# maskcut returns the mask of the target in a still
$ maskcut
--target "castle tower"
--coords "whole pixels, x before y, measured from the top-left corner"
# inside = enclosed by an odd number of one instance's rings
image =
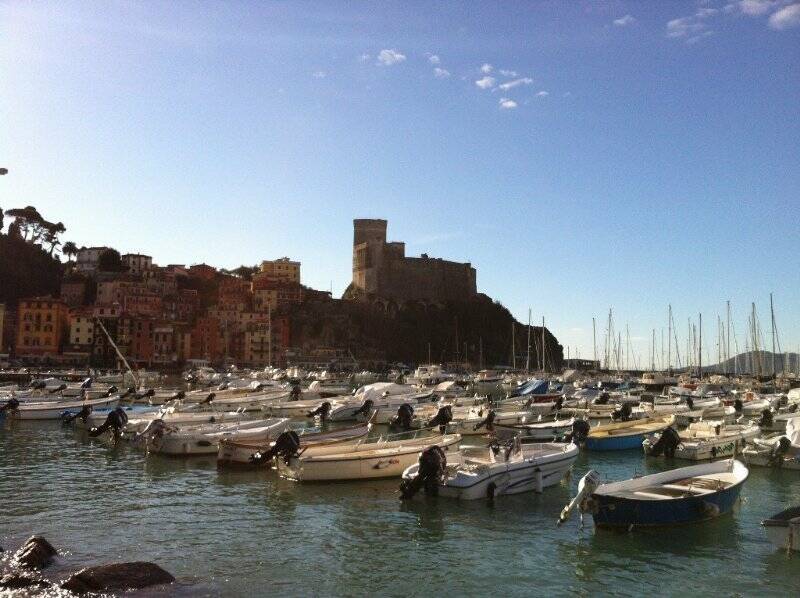
[[[387,237],[387,221],[382,219],[354,219],[353,265],[353,275],[352,284],[354,288],[367,293],[377,293],[379,289],[379,270]]]

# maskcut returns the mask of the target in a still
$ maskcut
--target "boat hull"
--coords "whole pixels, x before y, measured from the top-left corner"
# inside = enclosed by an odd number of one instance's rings
[[[642,433],[606,438],[596,438],[588,437],[585,442],[586,449],[593,451],[609,451],[635,449],[641,449],[642,443],[644,439],[647,435]]]

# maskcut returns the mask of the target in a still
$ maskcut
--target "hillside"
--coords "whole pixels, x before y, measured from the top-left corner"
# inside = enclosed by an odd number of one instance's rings
[[[19,298],[33,296],[50,294],[55,295],[59,294],[60,281],[64,265],[57,259],[51,256],[39,245],[30,243],[16,236],[0,234],[0,303],[15,305]]]

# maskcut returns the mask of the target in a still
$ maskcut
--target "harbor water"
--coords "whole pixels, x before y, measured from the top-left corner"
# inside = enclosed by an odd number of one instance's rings
[[[218,471],[214,458],[173,459],[146,455],[121,442],[118,446],[91,440],[55,422],[0,421],[0,543],[8,552],[34,533],[46,536],[63,554],[47,575],[61,578],[83,566],[121,560],[148,560],[160,564],[178,578],[176,586],[140,595],[239,596],[276,594],[304,596],[395,595],[580,595],[614,594],[619,596],[709,594],[724,596],[796,596],[800,585],[800,555],[777,550],[765,538],[759,521],[791,505],[800,504],[800,480],[796,472],[753,468],[735,513],[707,523],[661,529],[615,532],[593,529],[590,516],[581,530],[576,517],[558,529],[555,524],[560,509],[569,501],[581,476],[592,467],[606,479],[620,479],[665,468],[663,461],[645,458],[640,451],[581,454],[569,479],[545,492],[467,503],[425,497],[401,504],[397,480],[326,484],[299,484],[280,479],[271,471]]]

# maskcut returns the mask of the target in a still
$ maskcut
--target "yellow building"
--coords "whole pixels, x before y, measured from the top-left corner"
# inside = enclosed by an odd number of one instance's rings
[[[69,345],[92,345],[94,342],[94,319],[92,313],[92,308],[87,309],[73,310],[70,314],[70,324]]]
[[[262,261],[259,272],[254,275],[254,281],[257,279],[270,279],[274,281],[282,281],[300,284],[300,262],[293,261],[286,257],[271,261],[269,260]]]
[[[17,355],[34,355],[41,356],[58,354],[69,333],[69,308],[65,302],[50,297],[36,297],[19,301],[18,315],[17,342],[16,351]]]

